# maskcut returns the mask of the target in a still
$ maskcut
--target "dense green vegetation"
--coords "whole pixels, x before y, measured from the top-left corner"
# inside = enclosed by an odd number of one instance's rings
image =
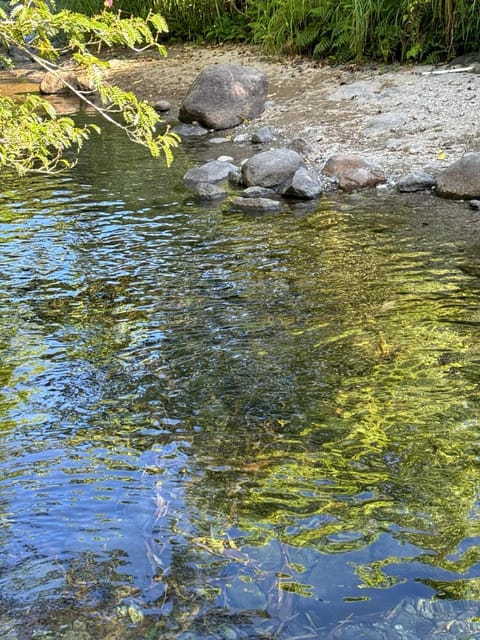
[[[167,20],[172,36],[183,39],[201,39],[216,42],[232,40],[253,42],[262,45],[268,53],[310,54],[317,58],[330,58],[336,61],[379,59],[386,62],[397,61],[443,60],[468,51],[478,50],[480,35],[480,0],[145,0],[138,2],[131,0],[117,0],[115,6],[126,12],[140,12],[143,16],[149,9],[161,12]],[[64,0],[65,4],[80,10],[96,11],[101,5],[100,0]]]

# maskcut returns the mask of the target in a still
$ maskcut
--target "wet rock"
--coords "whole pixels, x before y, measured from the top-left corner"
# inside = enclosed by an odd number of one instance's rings
[[[213,160],[198,167],[188,170],[184,176],[183,181],[186,187],[190,188],[194,185],[202,183],[217,183],[228,179],[230,172],[234,172],[237,171],[237,166],[229,162],[222,162],[217,160]]]
[[[230,185],[234,187],[238,187],[243,186],[243,179],[242,172],[240,168],[241,167],[235,167],[235,169],[230,171],[228,175],[228,181]]]
[[[95,86],[93,81],[88,75],[88,74],[83,71],[76,71],[75,76],[75,83],[77,88],[81,91],[91,92],[95,90]]]
[[[236,196],[232,198],[230,204],[232,209],[235,210],[247,211],[251,213],[255,213],[259,214],[264,213],[272,213],[280,211],[282,208],[282,203],[277,200],[266,198],[252,198]]]
[[[254,132],[251,139],[252,143],[257,144],[265,143],[269,142],[273,140],[275,136],[275,132],[272,128],[268,127],[262,127]]]
[[[465,153],[465,155],[445,169],[443,173],[438,177],[436,191],[439,195],[446,198],[467,199],[475,199],[480,197],[480,152]]]
[[[181,137],[186,139],[193,138],[197,138],[205,136],[210,132],[205,128],[197,124],[182,124],[174,127],[172,131]]]
[[[328,176],[336,178],[340,189],[348,191],[373,187],[386,182],[386,176],[383,168],[367,159],[363,156],[355,154],[347,154],[337,153],[330,157],[327,161],[323,169],[323,173]]]
[[[195,80],[182,103],[179,116],[181,121],[189,123],[197,121],[207,127],[216,130],[224,129],[236,126],[247,120],[258,117],[264,111],[268,87],[268,82],[265,74],[252,67],[233,64],[217,64],[204,69]]]
[[[321,182],[309,171],[304,167],[300,167],[296,172],[286,189],[284,190],[282,195],[284,195],[296,198],[309,200],[317,198],[321,194],[323,190]]]
[[[56,94],[68,91],[68,87],[65,85],[64,80],[76,86],[77,84],[75,76],[70,73],[63,73],[61,72],[57,73],[47,72],[44,76],[40,83],[40,92],[44,94]]]
[[[403,192],[415,192],[430,189],[436,186],[436,179],[429,173],[422,171],[414,172],[400,178],[396,185],[398,191]]]
[[[201,182],[199,183],[191,184],[189,189],[197,199],[205,201],[219,200],[227,196],[227,192],[216,184],[205,182]]]
[[[470,208],[474,210],[480,210],[480,200],[471,200],[469,203]]]
[[[303,161],[300,155],[291,149],[275,149],[256,154],[245,162],[242,167],[242,174],[244,183],[247,187],[252,186],[258,186],[272,188],[280,192],[290,184],[297,170],[303,165]]]
[[[265,187],[254,186],[246,188],[242,192],[242,197],[251,198],[270,198],[276,195],[276,192],[272,189],[267,188]]]
[[[221,624],[218,628],[218,632],[220,633],[222,640],[237,640],[239,636],[236,630],[232,627],[226,624]]]

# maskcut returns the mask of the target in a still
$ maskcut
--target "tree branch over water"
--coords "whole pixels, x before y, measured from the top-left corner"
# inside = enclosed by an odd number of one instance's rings
[[[138,52],[152,47],[161,55],[166,55],[165,49],[157,40],[158,35],[167,31],[167,25],[161,15],[151,13],[144,19],[136,17],[123,17],[121,13],[106,10],[92,17],[66,10],[56,12],[54,4],[40,0],[14,3],[9,13],[0,8],[0,38],[8,49],[16,48],[46,71],[52,73],[80,100],[112,124],[121,128],[132,141],[146,147],[154,157],[163,156],[169,165],[173,158],[172,149],[179,143],[179,138],[167,130],[161,134],[156,133],[161,119],[149,102],[139,100],[134,94],[109,83],[105,77],[110,64],[91,51],[99,51],[104,47],[125,47]],[[0,166],[13,170],[22,175],[31,171],[51,172],[74,166],[79,151],[92,132],[101,132],[97,125],[76,125],[73,119],[65,116],[59,117],[51,104],[46,100],[37,96],[30,96],[22,101],[0,96]],[[85,76],[88,89],[79,88],[73,74],[68,71]],[[73,159],[63,156],[66,150],[73,150]],[[14,67],[10,57],[4,57],[4,64]],[[69,70],[62,62],[66,57],[71,64]],[[113,4],[109,0],[104,4],[108,8]]]

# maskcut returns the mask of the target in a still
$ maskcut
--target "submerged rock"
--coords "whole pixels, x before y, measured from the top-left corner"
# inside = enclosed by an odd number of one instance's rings
[[[253,198],[270,198],[276,194],[274,190],[269,188],[256,186],[252,186],[247,188],[242,191],[242,197]]]
[[[247,211],[253,213],[271,213],[280,211],[284,205],[280,201],[267,198],[260,198],[262,197],[252,198],[236,196],[230,202],[232,209]]]
[[[236,144],[242,144],[249,143],[253,140],[251,134],[247,133],[240,133],[233,137],[233,142]]]

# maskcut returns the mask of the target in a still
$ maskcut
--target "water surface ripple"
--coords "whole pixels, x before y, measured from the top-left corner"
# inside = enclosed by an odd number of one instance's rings
[[[452,220],[466,218],[465,205],[422,196],[362,195],[324,198],[316,209],[302,215],[294,207],[283,215],[252,217],[198,205],[182,190],[181,175],[206,149],[180,150],[170,172],[130,147],[113,131],[92,145],[72,174],[4,182],[0,196],[0,381],[0,603],[2,635],[10,640],[38,637],[65,638],[80,632],[93,639],[212,638],[310,638],[345,639],[480,638],[477,607],[480,596],[479,475],[480,270],[473,232],[452,233]]]

